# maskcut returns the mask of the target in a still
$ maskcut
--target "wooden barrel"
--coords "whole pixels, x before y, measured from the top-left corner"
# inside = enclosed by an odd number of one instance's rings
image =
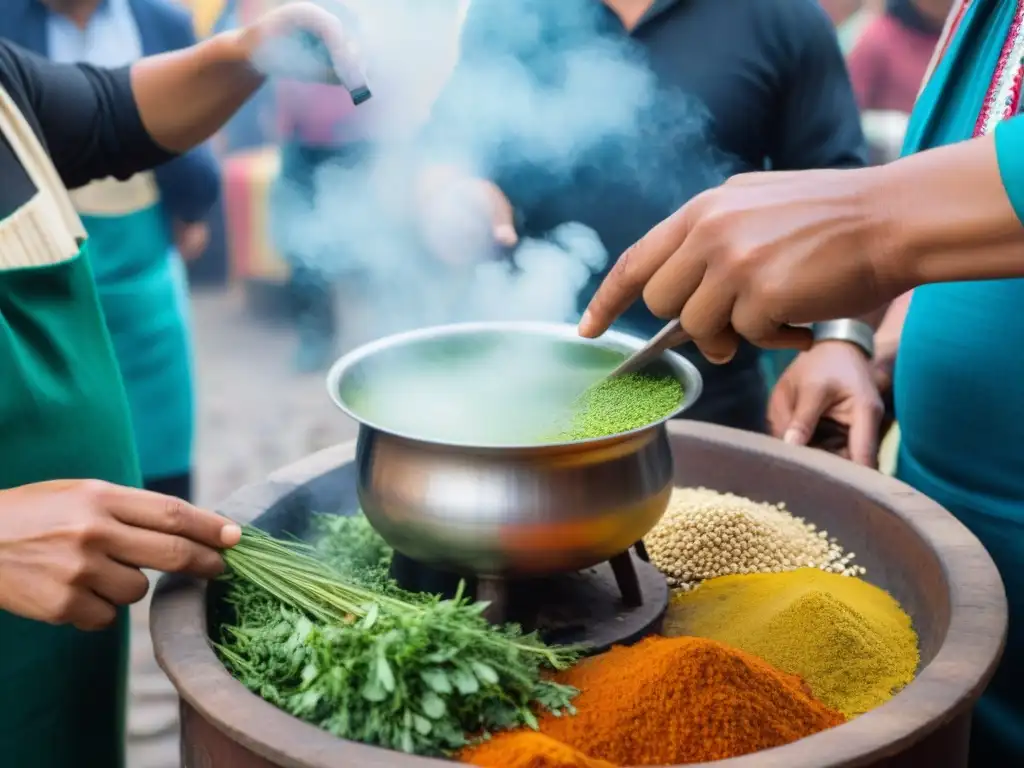
[[[771,438],[684,420],[670,426],[677,485],[704,486],[770,502],[785,501],[790,510],[834,534],[868,571],[866,579],[891,592],[911,615],[920,637],[921,668],[917,679],[885,705],[843,725],[776,749],[705,765],[709,768],[963,768],[967,763],[971,709],[990,678],[1002,653],[1007,623],[1007,609],[1002,582],[991,559],[976,538],[944,508],[894,479],[815,450],[789,446]],[[152,604],[151,629],[157,659],[179,692],[182,712],[182,763],[185,768],[438,768],[452,763],[402,754],[342,740],[288,715],[253,694],[232,678],[208,646],[208,624],[218,621],[219,599],[216,586],[177,577],[162,579]],[[302,533],[311,511],[355,509],[353,443],[322,451],[234,494],[220,509],[238,521],[259,520],[268,530]]]

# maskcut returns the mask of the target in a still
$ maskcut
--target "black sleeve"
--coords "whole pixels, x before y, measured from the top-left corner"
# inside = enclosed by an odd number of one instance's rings
[[[76,188],[94,180],[112,176],[124,180],[141,171],[151,169],[175,156],[156,144],[144,128],[131,88],[129,67],[108,70],[85,65],[57,64],[0,40],[0,81],[36,129],[67,188]]]
[[[828,16],[815,0],[775,0],[779,33],[786,38],[779,47],[781,72],[782,106],[774,133],[770,156],[773,170],[858,167],[867,163],[865,142],[861,127],[859,111],[834,27]]]

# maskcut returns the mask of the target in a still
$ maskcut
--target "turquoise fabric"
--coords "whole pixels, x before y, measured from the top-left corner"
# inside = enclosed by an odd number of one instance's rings
[[[1000,123],[996,128],[995,135],[997,158],[1003,184],[1010,201],[1018,218],[1024,221],[1024,148],[1024,118],[1020,117]]]
[[[159,205],[124,216],[82,216],[94,253],[100,254],[93,263],[100,299],[126,388],[142,474],[147,481],[185,473],[191,468],[194,410],[187,286],[183,264],[171,244],[167,223]]]
[[[1024,377],[1024,311],[1024,279],[924,286],[915,290],[902,335],[895,379],[895,401],[902,437],[896,476],[942,503],[975,533],[993,556],[1005,583],[1010,604],[1010,625],[1007,652],[992,683],[976,709],[972,735],[971,766],[1024,766],[1024,660],[1018,651],[1024,644],[1024,509],[1024,398],[1020,390]],[[1013,0],[976,0],[914,110],[904,150],[905,154],[970,138],[1017,5]],[[1018,213],[1024,213],[1024,122],[1014,117],[997,131],[998,156],[1007,191]]]

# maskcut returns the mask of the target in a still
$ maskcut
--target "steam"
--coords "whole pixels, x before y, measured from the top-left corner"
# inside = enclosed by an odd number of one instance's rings
[[[470,175],[487,178],[499,171],[525,172],[556,184],[592,172],[599,158],[602,175],[635,189],[646,202],[667,213],[684,201],[699,176],[707,186],[722,180],[722,164],[705,150],[706,110],[688,95],[663,90],[634,47],[595,35],[603,9],[599,0],[473,0],[497,9],[492,29],[528,58],[541,57],[544,71],[537,77],[512,56],[496,57],[453,80],[447,99],[434,106],[429,131],[423,131],[431,106],[453,63],[458,0],[346,0],[346,4],[359,19],[359,48],[373,97],[353,115],[365,134],[376,138],[372,158],[356,163],[335,162],[316,171],[312,200],[296,194],[274,203],[288,212],[276,238],[288,255],[326,273],[339,284],[343,302],[361,305],[362,340],[429,325],[476,320],[575,321],[578,295],[610,259],[596,232],[579,222],[558,223],[540,238],[522,238],[511,254],[496,249],[486,210],[468,205],[434,206],[430,222],[472,259],[441,260],[424,248],[422,210],[412,193],[419,173],[430,163],[454,164]],[[522,366],[512,353],[488,361],[489,375],[477,377],[461,371],[460,381],[475,381],[490,396],[499,385],[506,397],[519,388]],[[646,148],[655,140],[690,158],[690,179],[676,180],[662,158],[651,160]],[[417,398],[436,403],[452,394],[421,377]],[[437,411],[437,427],[453,417],[419,403],[408,411],[419,420]],[[542,27],[559,33],[558,51],[540,31]]]

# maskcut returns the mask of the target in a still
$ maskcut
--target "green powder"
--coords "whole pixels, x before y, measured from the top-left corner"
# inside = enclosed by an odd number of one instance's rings
[[[681,383],[673,376],[657,376],[640,373],[630,373],[603,381],[587,390],[576,402],[569,427],[557,435],[556,441],[582,440],[618,434],[651,424],[665,418],[679,407],[684,395]]]

